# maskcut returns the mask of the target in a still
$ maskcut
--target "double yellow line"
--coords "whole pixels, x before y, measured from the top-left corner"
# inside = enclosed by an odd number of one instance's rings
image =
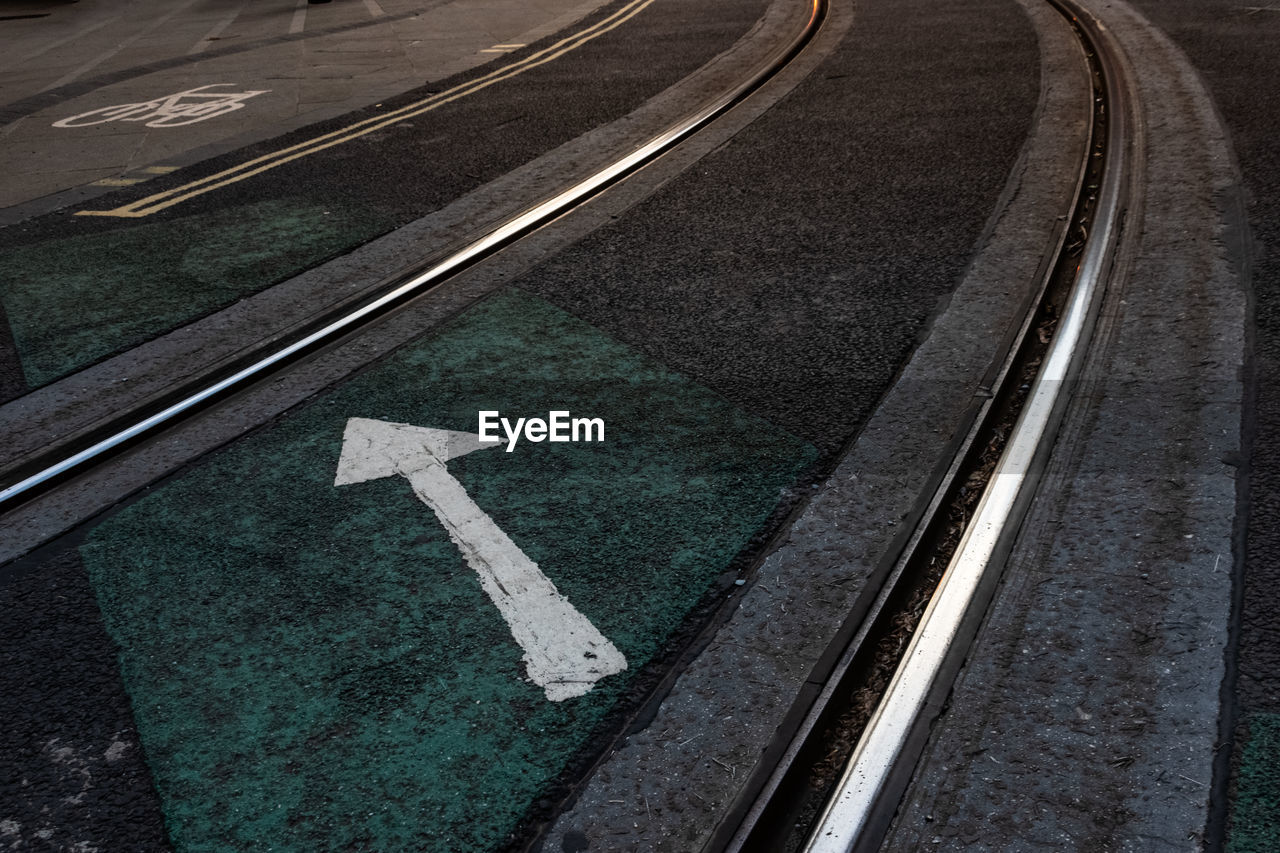
[[[517,62],[476,79],[385,114],[366,119],[295,145],[258,157],[218,173],[110,210],[81,210],[75,215],[141,218],[182,203],[192,198],[230,185],[307,156],[350,141],[415,117],[549,62],[616,28],[651,4],[654,0],[633,0],[607,18]]]

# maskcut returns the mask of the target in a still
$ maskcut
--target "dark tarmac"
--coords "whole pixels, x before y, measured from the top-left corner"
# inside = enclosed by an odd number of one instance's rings
[[[219,850],[235,831],[234,849],[508,849],[545,832],[546,850],[695,850],[708,840],[741,793],[790,698],[779,685],[802,685],[917,498],[1008,321],[975,297],[1019,302],[1033,281],[983,290],[1006,269],[1036,269],[1073,161],[1067,148],[1044,157],[1059,167],[1038,206],[1019,208],[1036,128],[1062,62],[1015,0],[968,0],[959,6],[874,0],[840,5],[806,58],[717,137],[715,132],[394,317],[363,349],[323,354],[240,407],[141,450],[59,507],[56,494],[15,520],[7,553],[22,553],[47,530],[76,528],[0,569],[6,666],[0,701],[0,840],[40,849]],[[507,173],[551,175],[580,161],[572,140],[629,114],[736,43],[776,3],[656,1],[633,19],[564,56],[419,117],[138,220],[69,215],[80,209],[109,210],[482,76],[485,65],[274,138],[261,139],[113,193],[66,191],[0,231],[7,336],[0,340],[10,425],[40,419],[23,405],[110,384],[117,365],[157,365],[139,354],[274,294],[296,305],[448,244],[431,230],[504,193]],[[1162,527],[1145,559],[1194,562],[1180,527],[1225,551],[1201,600],[1172,571],[1158,580],[1181,608],[1167,619],[1206,623],[1180,636],[1205,661],[1184,682],[1199,764],[1177,766],[1134,735],[1132,761],[1101,755],[1112,776],[1188,772],[1201,787],[1183,805],[1210,845],[1265,851],[1280,837],[1273,755],[1280,719],[1280,637],[1268,593],[1280,471],[1270,284],[1280,280],[1280,161],[1268,88],[1280,78],[1280,13],[1228,5],[1135,3],[1186,50],[1226,124],[1243,179],[1243,211],[1228,187],[1188,189],[1253,238],[1233,260],[1253,301],[1242,387],[1235,384],[1241,328],[1175,327],[1215,356],[1204,393],[1223,408],[1163,432],[1159,405],[1142,419],[1100,408],[1104,432],[1150,449],[1202,430],[1228,436],[1152,462],[1077,450],[1084,472],[1103,479],[1130,464],[1216,488],[1214,502]],[[478,408],[529,414],[563,406],[605,416],[613,442],[597,448],[524,444],[517,462],[495,449],[447,465],[470,496],[626,654],[631,666],[575,705],[550,703],[522,677],[518,652],[450,537],[400,479],[333,489],[342,421],[353,416],[473,432]],[[1141,785],[1110,812],[1095,805],[1120,788],[1110,778],[1046,815],[1017,811],[1030,825],[1025,841],[1139,851],[1169,799],[1147,808]],[[1130,553],[1101,535],[1104,581],[1093,590],[1115,621],[1139,620]],[[1041,746],[1033,764],[1045,783],[1091,775],[1081,753]],[[494,788],[521,791],[496,807],[483,781],[431,763],[450,750],[493,766]],[[1136,516],[1122,526],[1105,490],[1080,536],[1154,531]],[[1004,831],[969,823],[931,843],[1014,849]],[[512,63],[624,6],[619,1],[498,61]],[[979,653],[962,695],[980,697],[1001,674]],[[1151,344],[1150,333],[1118,334],[1112,353]],[[428,607],[414,590],[422,572],[442,584]],[[1117,676],[1153,706],[1161,685]],[[1056,637],[1087,671],[1091,645]],[[1134,637],[1135,670],[1163,659]],[[1055,698],[1025,740],[1060,722]],[[258,328],[231,323],[234,346],[253,344]],[[469,667],[473,656],[499,674],[492,686]],[[1212,718],[1225,675],[1226,724]],[[763,32],[784,31],[788,20],[772,11]],[[100,515],[73,505],[96,490]],[[778,658],[745,664],[733,647]],[[1088,607],[1067,578],[1060,598]],[[1003,712],[1020,715],[1022,695],[1007,694]],[[1214,305],[1174,300],[1171,314]],[[1231,616],[1233,570],[1243,609]],[[1008,232],[1015,209],[1028,228]]]
[[[1280,779],[1275,770],[1280,752],[1276,739],[1280,710],[1280,624],[1277,620],[1274,593],[1280,576],[1280,428],[1280,147],[1275,92],[1280,76],[1280,55],[1274,47],[1280,37],[1280,13],[1272,7],[1221,3],[1152,3],[1139,0],[1135,5],[1176,42],[1201,74],[1227,129],[1242,178],[1243,205],[1235,211],[1250,234],[1243,270],[1252,296],[1251,349],[1246,379],[1252,405],[1246,425],[1248,490],[1242,496],[1246,514],[1242,519],[1243,587],[1230,705],[1235,741],[1232,763],[1236,795],[1233,800],[1231,850],[1251,852],[1273,848],[1280,837]]]

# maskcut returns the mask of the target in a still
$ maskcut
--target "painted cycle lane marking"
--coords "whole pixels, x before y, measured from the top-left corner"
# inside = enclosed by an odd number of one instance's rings
[[[598,680],[627,669],[626,658],[558,590],[554,584],[467,494],[465,489],[446,469],[445,462],[476,450],[496,448],[496,444],[481,442],[479,435],[352,417],[347,423],[334,486],[348,485],[399,475],[408,480],[417,496],[430,507],[479,578],[482,586],[503,617],[522,650],[529,680],[543,688],[550,701],[561,701],[588,693]]]
[[[368,135],[393,125],[410,120],[445,105],[550,62],[613,30],[647,8],[655,0],[633,0],[612,15],[523,59],[478,78],[379,116],[374,116],[294,145],[260,156],[217,173],[109,210],[80,210],[75,215],[139,218],[159,212],[204,194],[236,183],[294,161]]]
[[[779,495],[816,457],[815,449],[538,299],[512,290],[473,308],[433,339],[413,344],[362,376],[151,492],[93,529],[80,550],[110,635],[121,648],[122,675],[176,845],[185,851],[359,849],[493,850],[569,763],[778,505]],[[610,424],[607,443],[520,443],[513,452],[472,452],[449,458],[448,472],[473,501],[623,655],[629,666],[580,696],[549,702],[545,688],[531,681],[509,627],[455,540],[399,475],[333,486],[348,422],[354,412],[401,424],[428,424],[456,432],[475,432],[478,410],[533,412],[550,408],[589,412]]]
[[[147,101],[99,108],[54,122],[53,127],[72,128],[96,125],[116,121],[145,122],[147,127],[158,128],[184,126],[208,120],[243,108],[248,99],[272,90],[251,90],[240,92],[210,92],[206,90],[235,85],[225,84],[209,84]]]

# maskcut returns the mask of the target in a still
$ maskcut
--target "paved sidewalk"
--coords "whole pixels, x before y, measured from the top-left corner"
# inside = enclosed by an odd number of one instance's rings
[[[87,184],[97,184],[101,191],[145,180],[215,154],[378,102],[383,98],[474,68],[567,27],[604,3],[599,0],[351,0],[315,5],[282,0],[208,8],[185,0],[138,0],[119,6],[95,0],[75,4],[6,6],[7,15],[48,15],[7,21],[0,35],[0,157],[6,162],[6,179],[0,189],[0,209]],[[135,104],[154,107],[113,114],[104,110]],[[207,113],[190,112],[199,103]]]

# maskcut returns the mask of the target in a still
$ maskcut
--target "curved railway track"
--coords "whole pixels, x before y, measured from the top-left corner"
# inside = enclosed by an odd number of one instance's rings
[[[1080,169],[1074,207],[1058,236],[1057,258],[1008,349],[990,399],[969,428],[922,521],[908,541],[868,615],[843,633],[833,676],[802,717],[780,761],[755,777],[708,848],[718,850],[802,849],[816,853],[874,850],[888,825],[917,754],[983,614],[983,608],[1030,500],[1084,354],[1124,215],[1132,107],[1117,50],[1098,21],[1069,0],[1049,0],[1075,24],[1094,71],[1096,103],[1091,143]],[[128,410],[6,472],[0,510],[6,513],[253,386],[269,381],[302,359],[352,337],[485,258],[509,246],[632,175],[729,113],[789,64],[812,40],[824,21],[827,0],[812,0],[804,26],[739,83],[614,163],[502,223],[454,253],[385,283],[376,294],[313,321],[287,341],[261,346],[214,374],[172,390],[143,409]],[[838,727],[848,696],[893,672],[839,780],[815,821],[815,800],[803,792],[833,728]],[[901,645],[902,613],[919,605],[922,589],[937,585],[902,654],[891,663],[876,655],[879,647]],[[959,541],[948,541],[947,531],[958,514],[969,521]],[[941,578],[928,576],[941,551],[949,562]],[[987,482],[979,497],[969,485],[978,474]]]
[[[739,819],[727,822],[709,849],[740,851],[802,850],[806,853],[868,853],[878,849],[978,627],[1037,486],[1079,372],[1089,351],[1090,338],[1123,228],[1132,161],[1135,106],[1119,49],[1099,19],[1071,0],[1047,0],[1071,22],[1095,81],[1092,125],[1068,226],[1061,234],[1052,265],[1000,369],[989,400],[971,426],[938,489],[867,616],[851,627],[830,677],[797,728],[779,762],[758,776],[739,805]],[[813,783],[829,772],[832,742],[846,743],[839,779]],[[863,704],[874,695],[873,711],[849,712],[855,693]]]

